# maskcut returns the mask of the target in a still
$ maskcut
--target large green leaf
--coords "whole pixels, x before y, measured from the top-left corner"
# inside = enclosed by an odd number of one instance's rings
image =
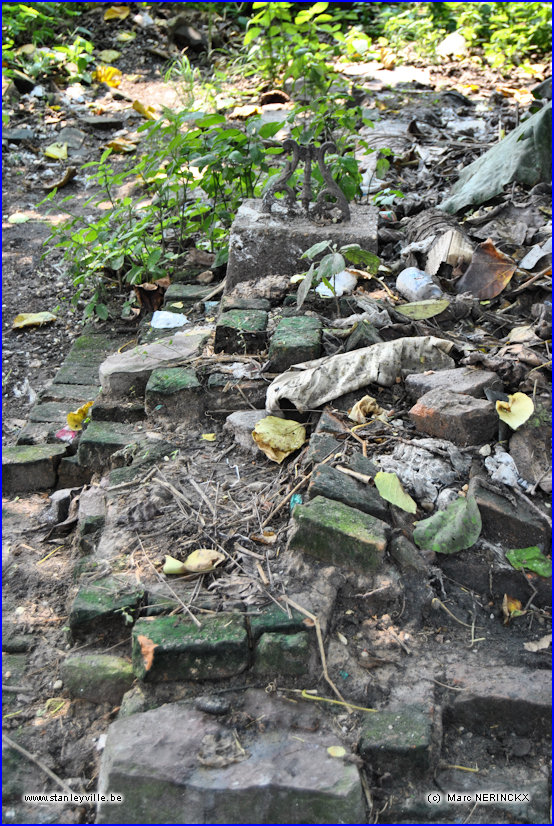
[[[481,516],[475,498],[471,496],[459,498],[449,505],[445,510],[437,512],[427,519],[416,522],[413,537],[415,542],[418,547],[440,553],[450,554],[470,547],[475,544],[481,532],[482,525]]]
[[[334,252],[323,257],[318,267],[317,275],[321,280],[326,279],[330,279],[342,271],[345,267],[345,262],[343,257],[340,253]]]
[[[299,285],[297,292],[297,308],[300,309],[304,302],[306,298],[312,283],[313,274],[314,270],[314,264],[312,263],[307,273],[302,281]]]
[[[317,243],[312,246],[302,254],[301,258],[307,258],[312,259],[322,252],[330,246],[330,241],[326,240]]]
[[[537,546],[533,546],[525,548],[511,550],[506,553],[506,558],[514,568],[522,570],[526,569],[545,577],[551,577],[552,573],[552,564],[551,560],[545,556]]]
[[[364,265],[372,274],[376,273],[380,264],[380,260],[377,255],[354,244],[341,247],[341,251],[350,262],[357,265]]]

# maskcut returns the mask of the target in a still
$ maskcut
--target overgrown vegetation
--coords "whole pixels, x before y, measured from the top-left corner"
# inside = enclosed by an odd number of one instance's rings
[[[225,263],[228,229],[243,198],[261,196],[268,181],[278,170],[280,149],[274,139],[283,126],[298,143],[334,141],[338,152],[330,158],[332,173],[350,201],[361,196],[361,176],[351,151],[359,143],[359,126],[369,123],[353,100],[348,82],[336,71],[341,61],[369,60],[382,56],[383,49],[392,49],[398,62],[406,58],[405,48],[434,61],[436,46],[446,34],[456,31],[465,37],[473,60],[485,60],[493,65],[520,64],[550,49],[550,5],[546,3],[353,3],[345,9],[330,3],[257,2],[252,4],[206,3],[186,4],[206,16],[211,54],[214,19],[225,16],[241,34],[242,47],[237,54],[229,47],[225,56],[226,72],[210,63],[209,76],[184,53],[167,70],[166,79],[176,83],[181,93],[183,111],[165,111],[159,119],[141,126],[140,158],[127,161],[107,150],[100,159],[85,166],[99,192],[87,205],[96,208],[93,220],[71,216],[72,197],[61,199],[69,214],[67,222],[52,233],[51,242],[64,251],[76,288],[75,300],[87,295],[86,314],[106,318],[105,286],[111,282],[120,286],[154,279],[179,267],[184,248],[191,243],[217,253],[216,263]],[[49,74],[63,81],[91,83],[94,58],[93,34],[75,24],[82,3],[3,3],[3,59],[7,75],[19,69],[36,79]],[[296,103],[281,123],[263,123],[259,117],[250,117],[240,126],[217,111],[221,93],[234,72],[266,86],[286,89]],[[385,207],[402,193],[385,188],[374,196],[374,202]],[[389,163],[387,150],[381,150],[376,172],[380,177]],[[318,169],[313,167],[314,187],[322,184]],[[154,4],[139,4],[155,14]]]

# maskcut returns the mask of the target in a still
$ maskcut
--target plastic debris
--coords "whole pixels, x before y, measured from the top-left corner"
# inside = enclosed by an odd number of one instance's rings
[[[151,327],[158,329],[170,329],[184,326],[189,320],[187,316],[183,314],[157,310],[153,314],[151,322]]]

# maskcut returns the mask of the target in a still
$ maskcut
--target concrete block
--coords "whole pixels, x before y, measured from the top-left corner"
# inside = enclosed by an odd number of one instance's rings
[[[93,703],[108,703],[115,705],[120,703],[124,693],[130,689],[135,679],[132,668],[131,663],[122,658],[105,654],[94,654],[69,655],[60,665],[60,676],[64,684],[64,688],[72,698],[88,700]]]
[[[318,358],[321,351],[321,323],[318,319],[306,316],[283,318],[279,323],[271,339],[269,351],[270,370],[277,373],[284,372],[292,365]]]
[[[204,412],[203,393],[202,388],[194,370],[189,368],[181,367],[172,368],[158,368],[153,371],[147,383],[145,395],[145,408],[147,415],[157,420],[170,420],[188,423],[200,420]]]
[[[444,682],[464,690],[447,693],[445,711],[447,720],[450,724],[461,725],[481,735],[486,735],[492,726],[499,735],[498,728],[524,736],[531,734],[541,734],[550,729],[551,711],[551,674],[546,670],[511,666],[491,667],[478,666],[468,661],[462,661],[446,667]]]
[[[462,367],[418,374],[408,375],[405,379],[405,388],[411,398],[418,399],[430,391],[439,390],[450,390],[477,398],[483,398],[487,389],[502,391],[504,386],[496,373],[471,367]]]
[[[258,455],[260,451],[253,439],[252,432],[257,423],[267,415],[264,410],[241,410],[228,415],[224,425],[224,429],[230,431],[239,445],[253,454]]]
[[[372,206],[350,205],[351,221],[319,226],[307,218],[300,217],[290,218],[264,213],[261,200],[249,199],[241,205],[231,228],[226,284],[226,291],[230,292],[238,282],[255,280],[268,275],[291,275],[307,270],[305,261],[301,261],[301,255],[315,243],[328,239],[340,245],[356,243],[366,250],[377,252],[377,230],[378,210]]]
[[[321,465],[314,470],[308,490],[309,497],[321,496],[337,501],[386,521],[389,513],[387,504],[375,489],[364,483],[355,479],[328,465]]]
[[[103,393],[116,398],[137,398],[143,395],[149,378],[154,369],[178,366],[185,360],[199,353],[210,332],[201,328],[192,328],[188,331],[182,331],[162,340],[139,346],[122,353],[115,353],[103,361],[98,370]]]
[[[25,492],[47,490],[55,486],[57,475],[57,469],[61,459],[66,454],[66,445],[23,445],[12,447],[3,447],[2,454],[2,493],[8,495],[17,492]]]
[[[379,568],[382,563],[389,532],[389,525],[377,518],[341,503],[318,495],[306,505],[297,505],[293,511],[294,531],[289,541],[289,548],[300,550],[322,561],[360,572],[371,572]]]
[[[359,743],[359,753],[369,764],[372,770],[380,774],[390,772],[393,766],[395,774],[420,777],[431,772],[435,767],[439,754],[441,735],[440,711],[436,711],[434,706],[414,704],[393,710],[383,710],[365,716]]]
[[[172,617],[166,616],[140,619],[134,626],[132,636],[132,656],[134,673],[141,680],[154,682],[178,680],[189,680],[224,679],[240,673],[249,666],[248,640],[243,615],[203,617],[200,629],[189,618],[182,616]]]
[[[476,445],[490,441],[497,435],[499,422],[494,403],[443,388],[431,391],[422,396],[409,412],[410,419],[415,424],[416,430],[434,437],[448,440],[459,446]]]
[[[256,353],[260,350],[264,349],[266,342],[267,312],[260,310],[230,310],[220,316],[216,328],[214,349],[218,352],[222,350],[227,353]]]

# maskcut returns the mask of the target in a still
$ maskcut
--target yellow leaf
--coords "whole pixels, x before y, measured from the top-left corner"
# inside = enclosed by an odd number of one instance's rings
[[[130,12],[129,7],[124,5],[115,5],[108,8],[105,12],[104,17],[104,21],[115,20],[123,20],[127,18]]]
[[[117,138],[106,144],[106,148],[110,148],[116,153],[132,153],[137,149],[136,144],[124,138]]]
[[[136,99],[132,104],[132,108],[140,114],[145,118],[152,121],[157,119],[157,115],[154,107],[150,106],[146,106]]]
[[[202,548],[191,553],[183,563],[186,571],[192,573],[206,573],[211,571],[225,560],[225,555],[212,549]]]
[[[44,151],[45,156],[50,158],[62,160],[63,159],[67,159],[67,143],[56,142],[46,147]]]
[[[500,419],[506,423],[514,430],[518,428],[530,418],[534,411],[534,405],[532,399],[524,393],[518,392],[509,396],[507,401],[496,401],[496,409]]]
[[[216,440],[216,434],[214,433],[204,433],[206,434],[202,434],[201,439],[210,442],[215,442]]]
[[[120,70],[113,66],[102,65],[96,68],[92,75],[93,80],[106,83],[109,87],[118,87],[120,84],[123,76]]]
[[[262,110],[259,106],[255,105],[241,105],[243,106],[238,106],[233,109],[228,118],[235,119],[246,119],[252,116],[262,114]]]
[[[98,58],[104,63],[109,64],[116,60],[121,56],[121,52],[111,49],[106,49],[98,52]]]
[[[116,41],[125,43],[134,40],[136,37],[136,32],[130,31],[124,31],[117,34]]]
[[[331,757],[338,758],[343,758],[346,754],[346,749],[341,746],[332,746],[327,748],[327,752]]]
[[[277,535],[274,531],[270,530],[264,530],[261,535],[254,534],[250,535],[250,539],[261,544],[270,545],[274,544],[277,540]]]
[[[257,423],[252,434],[254,440],[262,452],[271,460],[280,464],[286,457],[301,447],[306,440],[306,432],[304,427],[298,422],[272,416],[266,416]]]
[[[187,573],[187,569],[184,564],[184,563],[174,558],[169,555],[165,555],[165,562],[162,570],[165,575],[179,575]]]
[[[87,417],[88,411],[94,402],[90,401],[81,406],[77,411],[74,411],[67,414],[67,424],[70,429],[76,431],[81,430],[84,421]]]
[[[41,312],[39,313],[22,313],[17,315],[13,322],[12,327],[14,329],[18,329],[30,326],[39,326],[56,320],[57,317],[51,313],[47,312]]]

